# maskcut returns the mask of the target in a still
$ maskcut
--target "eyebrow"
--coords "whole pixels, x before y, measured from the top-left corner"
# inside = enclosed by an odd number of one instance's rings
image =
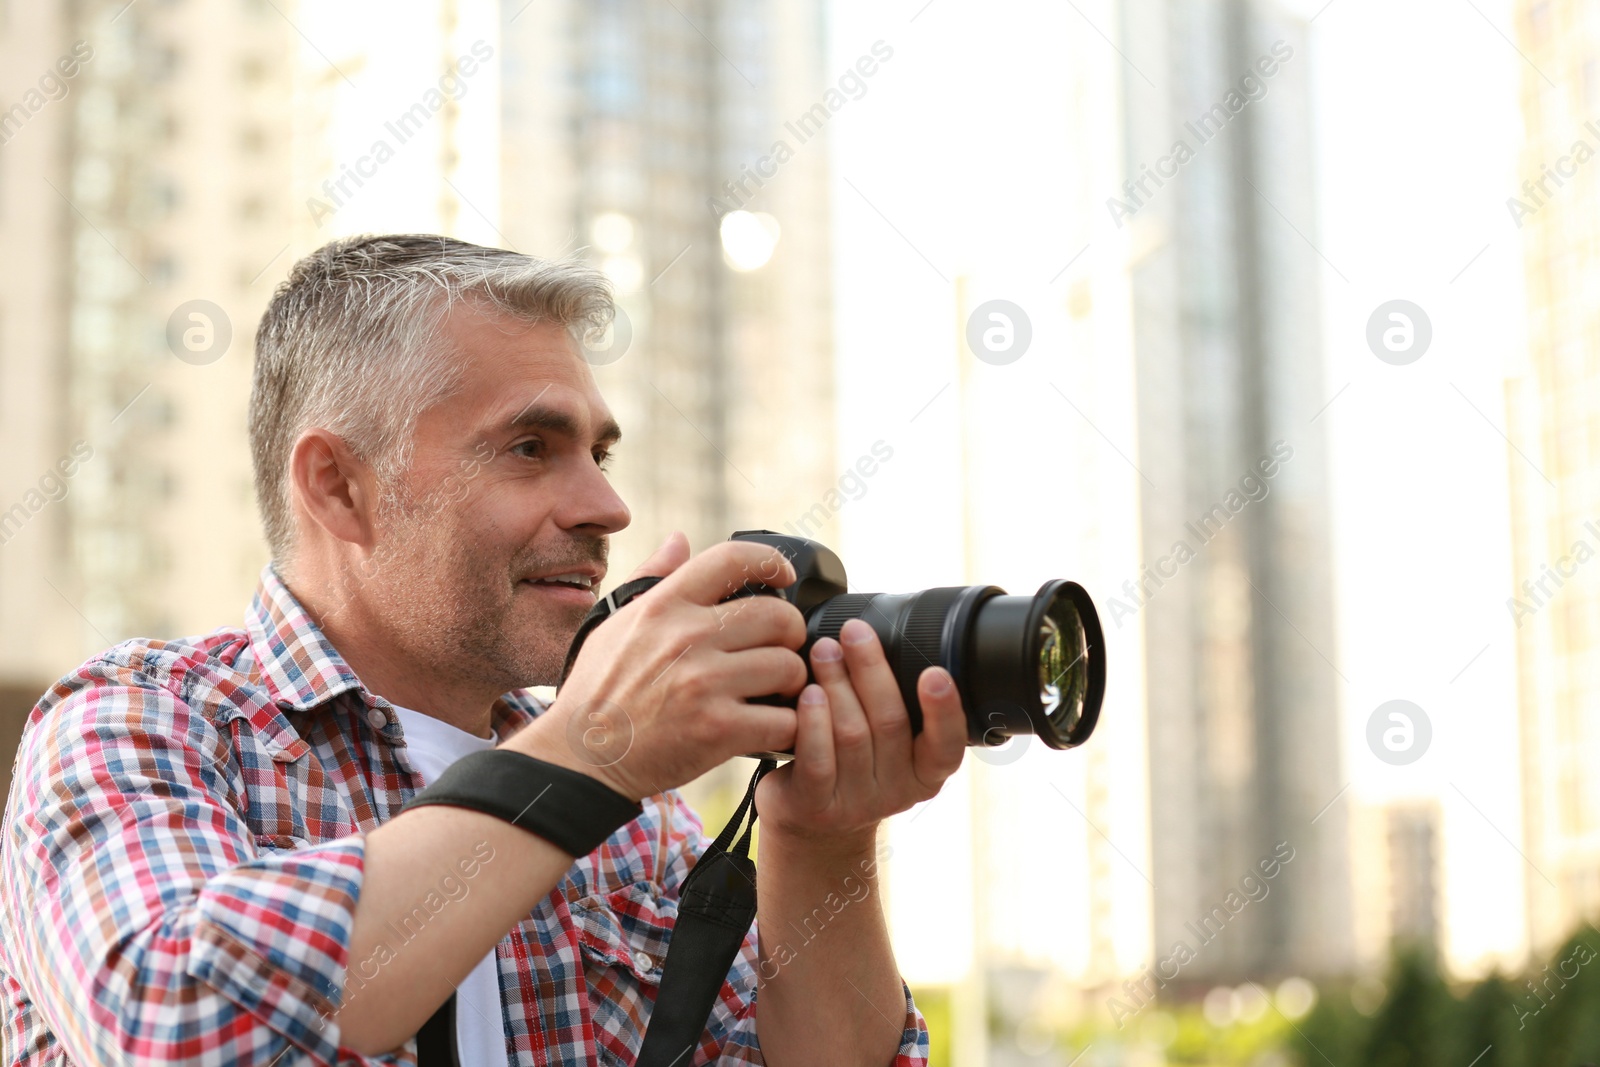
[[[508,430],[519,430],[534,429],[573,438],[579,437],[577,420],[566,410],[530,404],[501,426]],[[621,428],[614,419],[608,418],[599,426],[593,444],[614,444],[621,439]]]

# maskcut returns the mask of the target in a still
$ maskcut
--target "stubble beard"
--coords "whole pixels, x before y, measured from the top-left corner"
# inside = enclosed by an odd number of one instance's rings
[[[609,544],[602,538],[580,539],[563,552],[521,551],[505,562],[502,548],[490,548],[450,521],[448,515],[429,520],[400,519],[388,530],[387,565],[386,626],[408,656],[444,683],[505,692],[530,686],[557,684],[572,640],[587,610],[578,605],[546,604],[539,594],[519,587],[521,576],[562,570],[580,562],[605,561]]]

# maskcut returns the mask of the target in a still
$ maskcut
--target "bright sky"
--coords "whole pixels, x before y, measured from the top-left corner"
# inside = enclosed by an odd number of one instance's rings
[[[1324,253],[1350,280],[1323,275],[1330,393],[1352,383],[1327,412],[1334,441],[1336,537],[1341,605],[1341,664],[1352,683],[1346,694],[1347,750],[1357,793],[1368,797],[1436,795],[1444,811],[1448,950],[1465,967],[1486,953],[1519,951],[1523,927],[1521,840],[1513,630],[1504,604],[1512,586],[1503,378],[1526,354],[1521,248],[1504,205],[1512,190],[1522,126],[1517,96],[1525,63],[1511,44],[1510,3],[1336,1],[1314,22]],[[1364,325],[1374,306],[1394,298],[1410,299],[1428,311],[1435,332],[1431,350],[1416,363],[1396,368],[1374,359],[1364,343]],[[1414,764],[1393,768],[1372,757],[1365,744],[1365,720],[1378,703],[1408,698],[1429,713],[1434,747]]]
[[[864,496],[843,510],[844,553],[857,589],[890,591],[983,581],[1025,595],[1053,576],[1111,589],[1137,573],[1135,472],[1113,449],[1130,450],[1134,432],[1121,239],[1106,235],[1103,196],[1117,181],[1111,148],[1083,158],[1079,144],[1114,145],[1116,116],[1095,98],[1119,61],[1070,8],[1018,3],[967,4],[937,0],[927,8],[885,3],[834,5],[832,70],[842,71],[879,39],[895,49],[863,97],[832,118],[841,463],[881,437],[897,449]],[[969,771],[926,809],[902,817],[893,832],[892,914],[901,969],[914,981],[954,980],[967,968],[972,934],[1007,953],[1078,971],[1087,961],[1083,929],[1072,922],[1038,924],[1039,886],[1048,886],[1051,907],[1068,916],[1087,915],[1088,825],[1073,808],[1092,813],[1127,855],[1110,859],[1118,904],[1113,919],[1123,968],[1137,967],[1148,937],[1147,869],[1138,647],[1132,627],[1111,644],[1115,682],[1095,744],[1121,803],[1094,813],[1084,797],[1088,756],[1031,749],[1015,764],[991,767],[969,759]],[[1017,362],[995,366],[956,356],[965,317],[955,294],[965,284],[967,310],[996,298],[1022,307],[1031,325],[1031,347]],[[1073,285],[1086,286],[1097,307],[1087,326],[1069,317],[1066,300]],[[988,780],[991,817],[972,824],[967,778]],[[1065,271],[1095,226],[1097,245]]]
[[[1447,951],[1463,967],[1522,944],[1521,874],[1512,633],[1504,604],[1511,584],[1503,374],[1525,348],[1520,250],[1506,211],[1521,128],[1516,99],[1523,62],[1507,40],[1510,2],[1333,0],[1312,23],[1319,219],[1312,237],[1327,262],[1322,292],[1332,450],[1339,647],[1326,651],[1346,677],[1343,719],[1351,802],[1436,796],[1444,811]],[[975,302],[1001,295],[1031,311],[1034,354],[1006,367],[974,366],[968,483],[976,487],[979,579],[1024,592],[1051,575],[1122,580],[1115,539],[1137,529],[1125,467],[1108,443],[1134,457],[1119,307],[1095,304],[1091,337],[1071,332],[1062,308],[1073,277],[1099,278],[1108,294],[1125,250],[1101,238],[1056,286],[1045,283],[1104,227],[1102,174],[1115,174],[1114,160],[1073,155],[1072,137],[1103,149],[1115,106],[1100,90],[1084,104],[1074,87],[1104,85],[1121,61],[1090,23],[1116,38],[1112,4],[855,0],[831,5],[832,70],[841,71],[880,38],[896,50],[861,98],[832,119],[841,464],[883,437],[897,449],[863,499],[844,509],[845,555],[858,588],[899,590],[960,581],[962,514],[957,446],[956,376],[954,277],[971,275]],[[931,931],[972,892],[951,875],[965,859],[960,793],[946,815],[918,815],[899,862],[942,881],[940,893],[897,903],[897,935],[929,977],[961,964],[966,948],[953,934],[934,947],[904,931]],[[1400,297],[1422,305],[1434,325],[1431,351],[1408,367],[1381,363],[1365,346],[1366,319],[1378,304]],[[1366,719],[1378,704],[1399,697],[1419,703],[1433,725],[1432,749],[1411,766],[1389,767],[1365,747]],[[1083,755],[1053,756],[1040,781],[1076,797]],[[1110,833],[1134,866],[1144,862],[1142,809]],[[1052,390],[1052,383],[1096,397],[1094,435]],[[1064,854],[1076,858],[1082,822],[1066,811]],[[989,937],[1006,941],[1004,918],[984,920]],[[1079,501],[1097,501],[1102,515],[1074,515]],[[1139,941],[1125,916],[1118,937]]]

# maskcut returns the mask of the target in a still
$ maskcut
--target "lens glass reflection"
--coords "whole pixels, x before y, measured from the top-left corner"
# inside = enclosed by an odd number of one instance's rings
[[[1048,720],[1060,736],[1067,736],[1081,719],[1088,686],[1087,637],[1075,607],[1067,597],[1058,597],[1042,618],[1038,635],[1039,658],[1038,663],[1041,705]]]

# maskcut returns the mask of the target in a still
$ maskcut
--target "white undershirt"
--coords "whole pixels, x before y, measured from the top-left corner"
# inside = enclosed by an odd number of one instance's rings
[[[464,1067],[507,1063],[501,997],[495,952],[492,948],[488,955],[474,967],[457,989],[456,1036],[459,1061]],[[411,761],[421,774],[425,784],[434,782],[452,762],[470,753],[494,748],[499,742],[498,736],[477,737],[429,715],[394,705],[400,720]]]

